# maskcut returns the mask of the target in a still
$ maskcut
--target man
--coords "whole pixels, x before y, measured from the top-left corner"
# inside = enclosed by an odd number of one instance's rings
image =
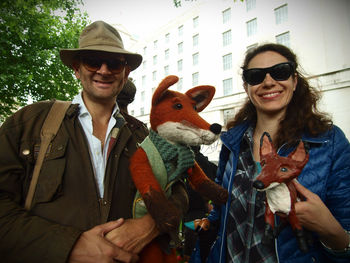
[[[0,255],[4,262],[67,262],[133,262],[137,260],[137,253],[151,240],[159,234],[153,219],[148,215],[138,219],[127,219],[132,217],[132,206],[135,190],[129,171],[129,158],[136,149],[138,144],[148,134],[138,126],[132,126],[122,117],[116,104],[116,98],[127,80],[130,72],[138,67],[142,60],[141,55],[130,52],[124,49],[122,40],[117,30],[104,22],[98,21],[86,27],[81,34],[78,49],[61,49],[60,54],[63,63],[74,70],[75,76],[81,81],[83,89],[74,99],[64,118],[62,125],[47,151],[41,170],[31,210],[27,211],[22,208],[29,186],[40,143],[40,129],[53,102],[40,102],[23,108],[8,119],[0,129],[0,229]],[[181,187],[174,191],[174,202],[180,205],[185,204],[185,199]]]

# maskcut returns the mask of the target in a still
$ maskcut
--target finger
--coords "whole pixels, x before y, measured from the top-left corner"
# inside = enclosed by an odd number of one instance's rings
[[[114,258],[118,262],[137,262],[139,259],[139,257],[135,254],[127,252],[119,248],[117,248],[118,251]]]
[[[104,235],[114,229],[117,228],[123,224],[124,220],[125,219],[121,218],[120,219],[113,221],[108,222],[104,224],[97,226],[98,230],[103,235]]]
[[[311,197],[313,193],[309,190],[306,188],[296,180],[294,180],[292,181],[298,193],[305,197],[306,199]]]

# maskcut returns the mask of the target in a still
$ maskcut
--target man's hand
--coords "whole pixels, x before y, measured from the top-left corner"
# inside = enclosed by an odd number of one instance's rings
[[[83,233],[77,241],[71,252],[68,262],[71,263],[97,263],[95,262],[104,263],[112,263],[116,260],[123,262],[135,262],[138,260],[138,256],[129,252],[127,252],[112,243],[105,238],[105,234],[114,229],[116,229],[123,224],[123,219],[118,220],[109,222],[105,224],[99,225],[95,227],[90,230]]]
[[[117,228],[110,231],[106,236],[106,238],[116,245],[124,250],[134,253],[139,253],[143,248],[145,246],[159,234],[159,232],[153,219],[149,214],[147,214],[141,218],[135,219],[129,219],[125,220],[124,224]]]
[[[349,242],[348,238],[344,230],[340,224],[320,198],[317,194],[315,194],[303,186],[299,183],[297,181],[293,180],[296,189],[299,194],[305,197],[305,201],[302,201],[295,203],[295,208],[296,214],[302,226],[310,230],[318,233],[322,242],[329,247],[333,249],[338,249],[340,250],[345,248]]]

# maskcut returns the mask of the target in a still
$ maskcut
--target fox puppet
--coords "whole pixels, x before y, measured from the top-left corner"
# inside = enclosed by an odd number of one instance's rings
[[[228,195],[226,190],[208,178],[196,162],[190,146],[205,144],[209,145],[218,139],[222,126],[218,124],[208,124],[199,114],[211,101],[215,93],[215,88],[211,86],[197,86],[183,93],[167,89],[178,81],[178,77],[171,75],[163,80],[153,94],[150,116],[150,134],[141,144],[130,160],[130,169],[133,181],[138,191],[135,198],[133,212],[135,219],[147,213],[151,215],[161,233],[167,233],[173,240],[178,238],[178,229],[181,218],[179,210],[168,198],[171,194],[171,187],[173,183],[186,178],[193,189],[203,196],[217,204],[222,204],[226,202]],[[144,248],[140,255],[140,262],[177,262],[174,249],[167,251],[161,249],[159,243],[155,240]]]

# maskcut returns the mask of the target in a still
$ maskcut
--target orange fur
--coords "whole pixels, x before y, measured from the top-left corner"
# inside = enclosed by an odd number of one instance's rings
[[[215,88],[211,86],[199,86],[188,90],[185,94],[167,89],[178,81],[178,77],[174,76],[167,76],[160,84],[154,93],[152,99],[152,106],[150,116],[151,129],[156,132],[165,139],[175,144],[193,145],[210,144],[216,140],[221,130],[221,126],[217,124],[211,125],[197,114],[204,109],[211,101],[215,93]],[[161,188],[154,175],[146,154],[142,148],[139,148],[132,157],[130,163],[130,169],[133,180],[144,201],[149,212],[156,222],[158,228],[166,232],[173,236],[172,230],[179,227],[174,225],[175,219],[179,216],[170,202],[166,198]],[[228,194],[226,190],[209,179],[196,162],[190,173],[188,178],[192,187],[201,194],[214,202],[219,204],[226,202]],[[176,262],[176,254],[165,255],[153,240],[148,246],[146,246],[140,255],[140,262]],[[169,222],[164,216],[168,216]]]

